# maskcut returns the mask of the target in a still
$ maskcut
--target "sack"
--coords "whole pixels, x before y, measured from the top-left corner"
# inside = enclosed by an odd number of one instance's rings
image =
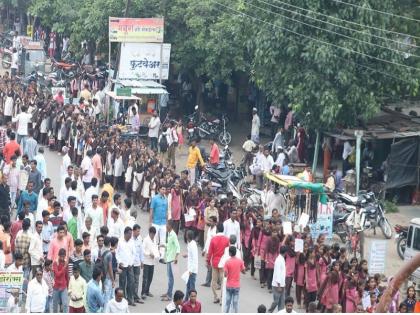
[[[159,142],[160,152],[166,152],[168,148],[168,144],[167,137],[164,135],[162,135]]]
[[[261,269],[261,257],[260,255],[256,255],[255,257],[254,255],[254,265],[255,269]]]

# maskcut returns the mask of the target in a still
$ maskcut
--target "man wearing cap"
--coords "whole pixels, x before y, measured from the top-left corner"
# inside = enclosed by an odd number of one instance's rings
[[[153,116],[150,121],[148,125],[149,129],[148,136],[150,140],[151,149],[157,151],[158,149],[158,142],[159,130],[161,122],[159,117],[156,111],[153,111]]]
[[[251,131],[251,138],[255,143],[259,143],[259,137],[260,123],[260,119],[257,113],[257,108],[254,107],[253,110],[252,126]]]

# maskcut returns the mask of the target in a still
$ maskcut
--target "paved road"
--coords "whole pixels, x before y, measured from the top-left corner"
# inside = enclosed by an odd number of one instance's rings
[[[239,312],[256,312],[257,305],[264,304],[267,306],[271,303],[271,296],[266,289],[261,289],[258,281],[252,279],[249,272],[241,278],[240,307]],[[131,312],[161,312],[165,306],[165,302],[160,301],[159,296],[166,291],[167,286],[166,269],[165,265],[159,264],[155,270],[155,274],[151,289],[155,297],[146,299],[145,304],[132,307]],[[213,304],[213,296],[210,288],[206,288],[201,286],[205,279],[206,273],[204,259],[200,256],[199,265],[199,270],[197,282],[198,297],[203,305],[203,312],[221,312],[221,306]],[[57,152],[52,152],[47,149],[45,155],[46,155],[48,175],[51,179],[56,191],[59,191],[59,177],[61,157]],[[390,276],[403,264],[397,255],[395,241],[392,239],[387,242],[386,276]],[[174,289],[180,289],[185,291],[185,283],[180,279],[181,275],[186,269],[186,258],[181,258],[175,273],[175,284]],[[388,216],[391,222],[392,226],[396,223],[408,223],[411,215],[414,215],[415,211],[410,211],[408,216],[403,213],[392,214]],[[370,249],[370,242],[374,239],[384,239],[379,229],[375,238],[370,231],[367,234],[366,239],[365,254],[367,257]],[[148,227],[148,218],[146,214],[140,211],[137,220],[142,228],[142,235],[145,235]],[[184,169],[186,158],[186,148],[183,148],[177,155],[178,170]],[[232,147],[235,156],[238,160],[241,157],[240,148],[240,143],[234,143]],[[181,236],[180,241],[182,253],[186,253],[186,247]],[[339,240],[335,239],[332,241],[336,242]]]

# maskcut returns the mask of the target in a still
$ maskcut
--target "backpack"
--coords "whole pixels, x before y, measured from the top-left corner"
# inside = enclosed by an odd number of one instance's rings
[[[111,252],[110,251],[109,249],[103,252],[101,256],[98,256],[98,257],[95,262],[95,267],[100,268],[98,269],[102,270],[103,274],[105,274],[107,270],[106,266],[104,264],[104,259],[107,254]]]
[[[168,148],[168,144],[167,137],[166,135],[162,135],[159,143],[160,151],[162,152],[166,152]]]

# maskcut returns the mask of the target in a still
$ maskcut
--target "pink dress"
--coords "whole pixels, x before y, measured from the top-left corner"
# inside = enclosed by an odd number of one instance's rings
[[[266,269],[274,269],[274,264],[276,259],[278,255],[278,253],[271,253],[267,251],[266,253],[265,266]]]
[[[287,253],[285,257],[286,273],[286,277],[293,277],[295,272],[296,266],[296,256],[292,257]]]
[[[334,284],[330,284],[330,280],[327,284],[322,297],[321,299],[321,303],[327,308],[325,309],[332,309],[333,304],[338,304],[339,300],[339,285],[338,283]]]
[[[345,300],[345,312],[348,313],[355,313],[356,311],[356,307],[358,299],[358,293],[356,287],[352,287],[354,288],[350,288],[346,289],[345,294],[346,299]],[[354,304],[353,302],[354,300]]]
[[[262,231],[259,236],[258,243],[257,247],[256,254],[261,256],[261,260],[264,260],[267,244],[268,240],[269,240],[269,236],[265,235]]]
[[[327,277],[327,270],[328,266],[323,257],[321,257],[318,262],[319,266],[320,280],[321,285]]]
[[[172,220],[179,221],[181,216],[181,193],[178,195],[174,189],[172,189],[171,194],[172,194],[171,205],[171,212]]]
[[[314,266],[314,268],[310,268],[307,263],[306,266],[306,272],[307,278],[306,285],[306,289],[308,293],[315,292],[318,290],[317,277],[317,270]],[[337,292],[338,294],[338,290],[337,288]]]
[[[179,145],[183,145],[184,144],[183,131],[182,133],[183,129],[182,126],[178,126],[176,130],[177,130],[178,142]]]
[[[297,263],[296,276],[295,280],[296,284],[296,285],[300,286],[304,286],[305,280],[305,264],[301,264]]]

